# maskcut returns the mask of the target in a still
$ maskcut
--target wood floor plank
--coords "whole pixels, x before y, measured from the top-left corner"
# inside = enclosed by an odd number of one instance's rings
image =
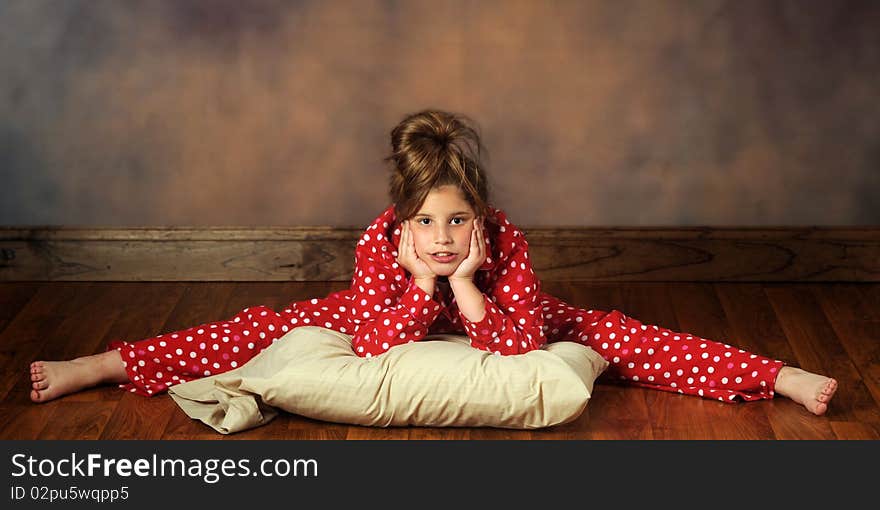
[[[43,284],[39,283],[10,283],[0,283],[0,381],[8,374],[14,374],[23,368],[15,365],[13,358],[16,351],[13,347],[16,341],[16,335],[21,333],[12,333],[7,339],[2,335],[6,328],[34,296]]]
[[[45,283],[39,282],[0,282],[0,334],[9,323]]]
[[[880,406],[880,310],[873,309],[870,302],[865,300],[864,285],[840,284],[827,284],[823,285],[810,285],[809,288],[823,309],[828,320],[871,394],[875,402]]]
[[[471,438],[471,429],[456,427],[443,428],[433,427],[411,427],[408,439],[413,440],[466,440]]]
[[[785,333],[777,319],[775,311],[760,283],[715,283],[714,289],[730,326],[731,339],[739,348],[788,363],[796,363],[796,359]]]
[[[66,332],[70,328],[75,328],[77,322],[82,322],[83,312],[90,309],[91,301],[101,293],[91,283],[47,284],[41,287],[15,317],[0,335],[0,358],[3,364],[2,380],[0,378],[0,398],[7,402],[14,401],[23,404],[29,402],[30,385],[29,364],[40,359],[52,359],[52,353],[65,348],[71,341],[71,336]]]
[[[747,403],[733,404],[691,396],[667,392],[651,391],[644,396],[651,414],[652,434],[653,439],[674,440],[747,440],[772,439],[774,436],[760,403]]]
[[[874,283],[859,283],[851,285],[855,285],[863,296],[863,300],[866,306],[862,309],[867,311],[867,316],[872,320],[880,320],[880,284]]]
[[[650,413],[647,406],[646,396],[657,391],[625,385],[621,385],[609,382],[602,385],[599,393],[589,401],[585,414],[588,420],[572,433],[560,439],[624,440],[643,440],[654,439]]]
[[[348,433],[349,425],[321,421],[297,415],[290,415],[287,421],[287,429],[286,438],[292,440],[342,440],[346,439]]]
[[[788,399],[773,399],[766,407],[765,411],[777,439],[782,440],[832,440],[839,439],[832,428],[833,421],[824,417],[820,419],[805,410],[803,406]]]
[[[773,306],[780,324],[785,332],[800,367],[806,370],[835,377],[839,383],[838,389],[826,415],[830,419],[836,421],[869,422],[874,423],[880,422],[880,411],[856,368],[825,315],[823,310],[810,291],[809,287],[802,284],[765,284],[765,291]]]
[[[347,431],[346,440],[405,440],[409,438],[410,431],[410,427],[370,427],[355,425],[350,425]]]
[[[494,428],[486,427],[482,427],[480,428],[472,428],[469,433],[470,439],[479,440],[530,440],[532,437],[532,432],[528,430]]]
[[[54,410],[36,439],[47,440],[64,440],[68,439],[85,440],[92,440],[99,439],[106,425],[116,408],[117,402],[87,402],[65,401],[61,400],[54,406]]]
[[[0,405],[0,439],[7,440],[35,440],[46,426],[49,418],[54,412],[57,404],[53,402],[37,405],[9,404]]]
[[[831,422],[830,425],[838,439],[847,440],[880,440],[880,425],[869,423],[847,422]]]
[[[757,342],[744,342],[742,337],[729,321],[712,283],[676,283],[668,285],[668,290],[681,332],[748,350]],[[736,404],[713,402],[712,405],[702,404],[701,409],[709,423],[709,437],[728,439],[771,439],[775,436],[762,407],[752,402]],[[761,286],[756,286],[759,291]]]
[[[94,346],[102,340],[113,323],[119,317],[118,295],[114,293],[114,283],[102,282],[96,282],[77,294],[75,299],[83,305],[74,313],[67,315],[50,338],[46,339],[37,355],[42,359],[49,360],[65,360],[84,355],[92,354]]]

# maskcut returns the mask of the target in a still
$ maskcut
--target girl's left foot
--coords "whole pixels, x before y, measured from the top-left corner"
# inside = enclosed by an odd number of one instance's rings
[[[827,410],[829,402],[837,390],[838,384],[835,379],[805,371],[799,368],[784,366],[779,372],[774,389],[775,393],[789,398],[803,405],[807,410],[816,415],[823,415]]]

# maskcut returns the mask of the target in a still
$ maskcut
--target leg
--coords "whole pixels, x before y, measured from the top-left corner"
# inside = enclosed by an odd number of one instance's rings
[[[67,394],[101,384],[127,382],[128,378],[119,352],[114,350],[94,355],[82,357],[67,361],[36,361],[31,364],[30,369],[32,384],[31,399],[35,402],[45,402]]]
[[[255,306],[243,310],[227,321],[213,322],[135,342],[113,341],[108,348],[119,351],[128,376],[128,382],[120,386],[131,392],[147,396],[164,392],[169,386],[229,371],[247,362],[287,332],[290,328],[279,314],[264,306]]]
[[[725,344],[655,326],[646,325],[616,310],[610,311],[577,309],[555,298],[543,297],[543,313],[551,318],[545,321],[545,327],[553,327],[548,336],[552,341],[565,340],[579,342],[592,348],[610,363],[603,377],[661,390],[694,395],[726,401],[772,398],[774,381],[783,363],[754,355]]]
[[[245,309],[228,321],[215,322],[135,342],[111,341],[106,353],[59,362],[35,361],[30,367],[33,388],[31,399],[36,402],[43,402],[99,384],[116,383],[129,391],[147,396],[163,392],[171,385],[231,370],[246,362],[291,329],[281,316],[267,307],[258,306]]]
[[[822,415],[827,409],[827,405],[837,388],[837,383],[834,379],[786,366],[780,361],[750,353],[732,346],[685,333],[679,333],[656,326],[649,326],[618,311],[584,310],[573,307],[554,297],[543,295],[542,301],[549,341],[576,341],[592,348],[609,361],[609,368],[604,375],[636,385],[730,402],[739,398],[746,401],[772,398],[776,392],[801,404],[812,413]]]

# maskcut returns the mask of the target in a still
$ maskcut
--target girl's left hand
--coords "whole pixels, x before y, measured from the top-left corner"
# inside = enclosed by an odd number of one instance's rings
[[[474,275],[478,268],[482,266],[486,259],[486,246],[483,231],[483,219],[480,217],[475,220],[471,236],[468,256],[462,261],[452,275],[449,276],[449,280],[460,279],[472,280]]]

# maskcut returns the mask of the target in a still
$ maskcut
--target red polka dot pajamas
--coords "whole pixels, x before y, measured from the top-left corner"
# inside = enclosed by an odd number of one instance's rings
[[[393,206],[389,206],[364,232],[356,247],[354,272],[350,288],[319,298],[294,302],[278,313],[264,306],[249,307],[228,319],[134,342],[113,340],[107,348],[120,350],[130,382],[119,386],[146,396],[165,391],[168,386],[237,368],[295,327],[308,325],[322,327],[352,335],[352,347],[359,357],[379,356],[395,345],[417,341],[432,333],[466,333],[473,347],[502,355],[522,354],[540,348],[547,342],[574,341],[590,347],[611,363],[602,377],[656,389],[727,401],[772,398],[775,379],[783,362],[740,350],[729,345],[653,325],[647,325],[616,310],[608,311],[579,309],[541,291],[539,282],[532,268],[525,235],[508,220],[504,212],[494,208],[484,224],[488,258],[474,275],[474,284],[483,292],[486,313],[479,322],[471,322],[458,310],[454,296],[445,296],[439,288],[429,296],[396,261],[400,235]]]

